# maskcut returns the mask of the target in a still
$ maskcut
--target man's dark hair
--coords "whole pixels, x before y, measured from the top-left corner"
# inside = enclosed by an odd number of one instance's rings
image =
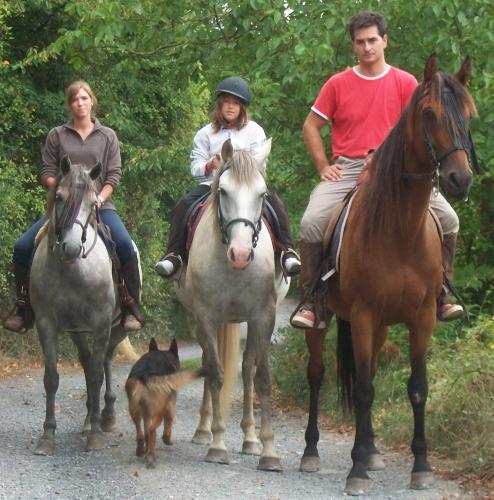
[[[387,29],[386,22],[384,18],[381,14],[373,12],[364,11],[352,17],[348,25],[348,29],[353,42],[355,38],[355,32],[361,29],[376,26],[378,30],[380,36],[383,37],[387,33]]]

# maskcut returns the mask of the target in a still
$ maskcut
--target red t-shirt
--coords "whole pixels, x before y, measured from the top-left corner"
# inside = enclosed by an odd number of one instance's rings
[[[365,77],[359,74],[352,68],[336,74],[327,80],[320,92],[311,110],[326,120],[332,120],[332,156],[362,157],[366,155],[369,149],[378,147],[384,140],[391,129],[397,122],[401,113],[406,107],[417,85],[417,81],[413,75],[394,67],[389,66],[383,74],[377,77]]]

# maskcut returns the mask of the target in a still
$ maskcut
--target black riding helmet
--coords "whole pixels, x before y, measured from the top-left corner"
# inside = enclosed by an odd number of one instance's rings
[[[250,88],[247,82],[243,79],[239,77],[229,77],[222,80],[218,85],[215,91],[215,95],[216,99],[220,94],[229,94],[237,97],[242,100],[245,105],[247,105],[250,103],[252,96]]]

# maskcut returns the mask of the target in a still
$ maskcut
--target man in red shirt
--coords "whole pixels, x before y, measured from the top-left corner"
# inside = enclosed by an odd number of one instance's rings
[[[300,234],[301,238],[300,247],[302,266],[300,278],[301,287],[304,294],[316,277],[323,252],[322,243],[324,232],[334,209],[355,185],[364,165],[367,154],[382,143],[406,107],[417,85],[415,77],[404,71],[386,64],[384,52],[388,42],[385,19],[378,13],[362,12],[351,19],[348,27],[352,41],[353,49],[358,59],[357,65],[333,76],[326,81],[308,115],[303,126],[304,141],[318,172],[321,181],[312,191],[309,202],[301,222]],[[453,209],[440,193],[432,193],[430,204],[440,221],[444,233],[443,260],[445,269],[451,280],[459,221]],[[292,318],[292,325],[301,328],[325,328],[325,323],[315,324],[314,305],[309,297]],[[462,307],[451,302],[445,290],[438,305],[438,317],[442,320],[451,320],[462,316],[464,312]],[[331,121],[331,162],[327,157],[320,130]]]

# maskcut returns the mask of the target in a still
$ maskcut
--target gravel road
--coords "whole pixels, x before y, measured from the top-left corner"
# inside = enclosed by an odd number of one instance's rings
[[[105,450],[87,453],[80,435],[85,413],[85,385],[82,370],[71,368],[62,370],[57,398],[57,448],[54,457],[34,456],[33,451],[42,430],[44,414],[43,370],[30,370],[16,376],[0,380],[1,397],[0,402],[0,499],[202,499],[252,498],[259,499],[342,499],[345,479],[350,467],[350,451],[354,437],[321,430],[320,450],[322,470],[316,474],[303,474],[297,470],[304,445],[305,415],[298,411],[274,411],[275,442],[284,468],[283,473],[260,472],[256,469],[258,458],[240,454],[242,436],[239,424],[241,413],[241,392],[235,396],[225,439],[231,462],[228,466],[204,462],[206,448],[190,442],[198,420],[198,411],[202,394],[201,381],[189,386],[179,394],[173,446],[166,446],[160,441],[158,446],[156,469],[147,469],[142,460],[135,457],[135,433],[128,414],[124,386],[131,364],[115,365],[115,388],[117,395],[117,431],[106,435],[108,445]],[[371,473],[373,483],[371,499],[437,499],[470,497],[457,483],[436,478],[434,489],[423,492],[415,492],[408,489],[412,463],[410,457],[383,450],[387,466],[385,471]],[[196,345],[179,346],[181,359],[198,357],[200,352]]]

